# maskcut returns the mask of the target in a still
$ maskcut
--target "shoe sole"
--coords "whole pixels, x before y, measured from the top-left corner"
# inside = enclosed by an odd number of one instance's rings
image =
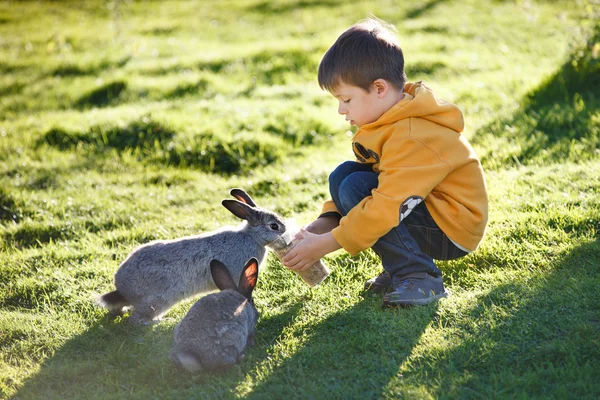
[[[387,301],[384,299],[381,306],[382,309],[391,308],[405,307],[409,307],[417,305],[426,305],[436,301],[442,298],[447,298],[449,293],[445,292],[447,293],[442,293],[431,297],[420,299],[416,299],[401,301]]]

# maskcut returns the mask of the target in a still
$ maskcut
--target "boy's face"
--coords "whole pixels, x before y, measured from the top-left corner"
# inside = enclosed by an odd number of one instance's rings
[[[387,110],[382,108],[381,96],[374,86],[368,92],[357,86],[347,84],[343,82],[339,82],[335,89],[330,92],[338,101],[338,113],[345,116],[346,121],[349,121],[351,125],[361,126],[375,121]]]

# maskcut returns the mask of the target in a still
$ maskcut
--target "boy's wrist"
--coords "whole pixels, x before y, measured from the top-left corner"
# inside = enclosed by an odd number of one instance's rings
[[[318,234],[324,234],[329,232],[333,229],[339,225],[339,220],[340,220],[339,216],[335,215],[327,215],[325,216],[321,216],[314,221],[306,227],[306,230],[311,233]]]
[[[328,232],[321,235],[319,235],[321,240],[320,239],[320,244],[322,249],[324,253],[323,255],[325,255],[335,251],[341,248],[341,247],[331,233],[332,232]]]

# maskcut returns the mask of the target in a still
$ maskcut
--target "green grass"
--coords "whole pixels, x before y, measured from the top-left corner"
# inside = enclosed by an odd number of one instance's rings
[[[600,310],[600,106],[600,28],[597,1],[404,1],[231,0],[190,2],[184,1],[43,2],[0,1],[0,398],[30,399],[183,398],[599,398]],[[370,250],[352,258],[341,250],[325,258],[333,273],[321,286],[311,290],[270,255],[255,292],[258,311],[257,343],[241,364],[224,373],[193,376],[176,371],[168,359],[174,327],[194,300],[177,305],[159,325],[134,329],[123,318],[112,319],[90,301],[95,294],[110,290],[117,266],[136,246],[154,239],[167,239],[209,231],[238,221],[219,204],[231,187],[244,187],[260,204],[305,224],[315,217],[327,195],[327,175],[339,162],[352,158],[347,125],[336,112],[335,100],[319,89],[315,73],[321,56],[343,29],[371,13],[396,25],[405,52],[408,80],[423,80],[464,111],[468,137],[483,161],[490,196],[490,224],[479,250],[463,259],[439,263],[452,296],[432,306],[380,311],[381,297],[363,292],[363,282],[380,272],[379,262]]]

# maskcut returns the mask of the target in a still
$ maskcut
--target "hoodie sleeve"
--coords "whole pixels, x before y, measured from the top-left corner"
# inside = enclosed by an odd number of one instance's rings
[[[414,206],[421,202],[444,178],[451,170],[451,166],[439,157],[437,153],[427,146],[420,140],[409,138],[390,143],[386,143],[382,149],[381,161],[379,167],[378,187],[371,192],[371,196],[365,198],[340,220],[340,225],[332,231],[332,235],[343,248],[353,255],[372,246],[377,240],[399,224],[402,218],[408,215]]]
[[[339,211],[337,209],[332,199],[328,200],[323,204],[320,216],[323,216],[327,214],[334,213],[341,215]]]

